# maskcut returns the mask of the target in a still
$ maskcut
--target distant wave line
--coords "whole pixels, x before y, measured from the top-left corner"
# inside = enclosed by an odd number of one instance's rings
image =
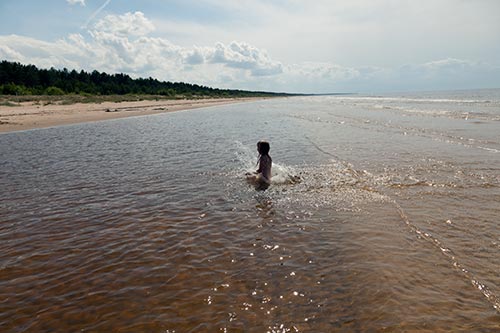
[[[451,103],[474,104],[490,104],[497,103],[497,100],[489,100],[467,99],[450,99],[428,98],[418,98],[396,97],[370,96],[332,96],[333,98],[338,99],[350,100],[373,101],[390,101],[399,102],[397,101],[406,102],[419,102],[442,103]]]

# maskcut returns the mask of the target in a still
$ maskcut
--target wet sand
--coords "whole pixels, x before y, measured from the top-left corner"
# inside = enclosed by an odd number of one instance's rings
[[[147,115],[184,110],[236,103],[258,100],[264,98],[223,98],[219,99],[173,100],[151,100],[120,102],[84,103],[79,103],[67,105],[54,104],[44,105],[40,105],[40,103],[30,102],[21,103],[21,106],[0,106],[0,132],[9,132],[39,128],[43,128],[63,125],[97,121],[129,117],[134,116]]]

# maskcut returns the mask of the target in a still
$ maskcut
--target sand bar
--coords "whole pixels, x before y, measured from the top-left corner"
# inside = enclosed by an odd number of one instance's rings
[[[19,106],[0,106],[0,132],[9,132],[39,128],[53,127],[55,126],[113,119],[144,115],[148,115],[228,104],[245,102],[259,100],[264,98],[222,98],[220,99],[167,100],[151,100],[120,102],[84,103],[79,103],[67,105],[50,104],[48,105],[40,105],[40,103],[28,102],[21,103]]]

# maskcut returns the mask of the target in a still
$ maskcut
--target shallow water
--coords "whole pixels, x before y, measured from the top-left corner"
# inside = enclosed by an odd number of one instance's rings
[[[498,226],[500,194],[500,90],[383,96],[334,96],[279,99],[157,115],[4,134],[0,138],[0,332],[97,331],[132,332],[226,332],[445,331],[493,332],[500,330],[500,232]],[[269,139],[273,161],[273,185],[266,192],[257,192],[245,182],[244,173],[255,168],[257,140]]]

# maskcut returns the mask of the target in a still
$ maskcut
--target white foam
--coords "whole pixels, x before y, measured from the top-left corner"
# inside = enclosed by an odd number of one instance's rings
[[[249,147],[244,145],[239,141],[235,141],[236,147],[235,154],[241,166],[240,172],[243,175],[248,172],[254,172],[257,167],[257,157],[256,152]],[[283,184],[291,184],[296,182],[300,179],[296,175],[295,171],[292,167],[280,164],[273,161],[272,168],[272,174],[271,183],[276,185]]]

